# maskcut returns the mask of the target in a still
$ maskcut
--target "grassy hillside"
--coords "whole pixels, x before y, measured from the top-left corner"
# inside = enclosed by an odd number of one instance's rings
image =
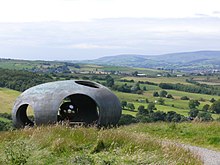
[[[159,138],[168,140],[172,140],[183,143],[187,143],[193,145],[199,146],[216,150],[220,151],[220,122],[194,122],[190,123],[177,123],[179,124],[171,123],[160,123],[142,124],[138,124],[132,125],[128,127],[122,127],[120,128],[126,131],[130,132],[134,131],[138,133],[143,133],[147,135]]]
[[[154,60],[150,59],[150,56],[137,55],[129,54],[127,55],[122,55],[110,56],[99,58],[100,59],[91,60],[81,61],[84,63],[88,63],[104,65],[122,66],[126,67],[125,66],[139,67],[146,68],[152,68],[156,66],[168,65],[168,63],[163,61]]]
[[[0,68],[9,69],[16,69],[21,70],[26,69],[41,68],[50,67],[54,67],[59,66],[64,64],[62,62],[50,61],[49,62],[45,61],[35,61],[23,60],[7,59],[0,59]]]
[[[219,61],[220,59],[220,51],[197,51],[193,52],[186,52],[174,53],[168,54],[157,56],[151,56],[151,58],[150,59],[166,61],[167,62],[176,64],[180,63],[184,63],[185,64],[190,63],[192,65],[193,63],[197,63],[204,62],[211,63],[215,61]]]
[[[71,128],[63,126],[50,126],[46,127],[40,127],[9,132],[0,132],[0,153],[1,151],[0,160],[0,164],[19,164],[23,163],[30,164],[81,164],[100,165],[109,164],[113,165],[120,164],[165,164],[202,164],[198,158],[190,152],[176,146],[160,143],[160,139],[151,137],[145,134],[124,131],[124,128],[115,129],[99,130],[95,128]]]
[[[17,91],[4,88],[0,88],[0,113],[11,113],[11,112],[14,102],[20,93],[20,92]]]
[[[181,100],[181,97],[186,96],[190,98],[192,100],[199,100],[201,105],[197,108],[201,111],[202,111],[203,106],[207,104],[209,105],[213,104],[209,101],[213,98],[216,100],[220,100],[220,96],[203,94],[193,93],[180,91],[172,90],[166,90],[168,93],[172,95],[174,99],[164,98],[165,103],[164,105],[160,105],[156,104],[156,106],[157,110],[164,111],[164,112],[173,111],[185,116],[188,116],[189,108],[188,103],[190,102],[187,100]],[[126,101],[129,103],[133,103],[135,107],[135,111],[130,111],[130,112],[126,109],[122,112],[125,114],[130,114],[134,116],[136,115],[138,107],[141,105],[145,106],[146,109],[148,105],[145,101],[147,98],[149,102],[153,102],[155,103],[160,98],[158,97],[153,97],[153,93],[156,92],[160,93],[163,89],[161,89],[158,85],[140,84],[141,89],[146,88],[146,92],[145,90],[142,95],[132,94],[119,92],[115,92],[115,93],[119,98],[121,100]],[[116,84],[123,84],[132,85],[136,82],[140,81],[145,82],[151,82],[155,84],[163,83],[167,83],[176,84],[178,83],[191,86],[195,86],[196,85],[186,82],[186,79],[189,79],[189,77],[158,77],[154,78],[144,77],[130,77],[129,76],[121,78],[121,80],[134,80],[134,83],[128,82],[119,82],[121,83],[116,82]],[[219,117],[219,115],[217,114],[212,114],[212,117],[215,119]]]

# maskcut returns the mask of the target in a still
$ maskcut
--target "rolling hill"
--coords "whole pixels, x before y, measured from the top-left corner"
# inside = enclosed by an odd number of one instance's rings
[[[161,67],[167,69],[171,69],[190,70],[194,70],[215,69],[220,69],[220,51],[198,51],[194,52],[185,52],[168,54],[160,55],[153,55],[155,56],[145,55],[127,54],[112,56],[103,57],[98,59],[92,60],[83,61],[83,63],[89,63],[105,65],[129,66],[134,67],[153,68],[157,68]]]
[[[18,96],[19,96],[20,92],[13,90],[12,90],[5,88],[0,88],[0,113],[11,113],[14,102]]]

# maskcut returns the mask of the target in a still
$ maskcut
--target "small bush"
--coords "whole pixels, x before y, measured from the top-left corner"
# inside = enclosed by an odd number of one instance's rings
[[[174,97],[170,94],[169,94],[165,97],[172,99],[174,99]]]
[[[138,122],[137,121],[135,117],[131,115],[127,114],[122,114],[122,115],[119,121],[118,125],[128,125],[134,123]]]
[[[166,97],[168,93],[166,92],[168,91],[162,90],[159,95],[161,97]]]
[[[7,131],[11,129],[12,129],[12,122],[10,122],[0,121],[0,131]]]
[[[184,100],[190,100],[190,98],[186,96],[183,96],[179,99]]]
[[[213,119],[210,113],[206,112],[199,112],[197,117],[201,120],[199,121],[212,121]]]
[[[5,113],[0,113],[0,117],[5,118],[9,120],[12,120],[11,114]]]
[[[159,97],[159,93],[158,92],[154,92],[153,95],[153,97]]]
[[[157,101],[159,105],[164,105],[165,104],[165,100],[163,98],[159,98]]]

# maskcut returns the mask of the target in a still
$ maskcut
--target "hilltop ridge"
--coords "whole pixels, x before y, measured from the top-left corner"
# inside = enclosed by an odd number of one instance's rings
[[[213,69],[220,69],[220,51],[197,51],[193,52],[184,52],[167,54],[159,55],[149,55],[127,54],[123,54],[119,55],[102,57],[94,60],[90,60],[82,61],[84,63],[89,63],[105,65],[127,66],[136,67],[151,68],[155,68],[176,69],[187,70],[191,69],[192,70]]]

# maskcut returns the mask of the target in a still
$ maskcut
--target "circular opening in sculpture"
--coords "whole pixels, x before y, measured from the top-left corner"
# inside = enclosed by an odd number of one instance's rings
[[[86,81],[75,81],[76,84],[77,82],[77,84],[89,87],[94,88],[99,88],[99,85],[92,82]]]
[[[95,124],[98,122],[99,116],[99,109],[96,103],[93,99],[86,95],[82,94],[74,94],[67,97],[63,100],[58,112],[58,122],[65,122],[65,121],[71,124]]]
[[[34,113],[33,109],[30,105],[26,104],[24,104],[20,106],[17,111],[16,117],[17,119],[23,127],[28,126],[34,126],[35,124]]]

